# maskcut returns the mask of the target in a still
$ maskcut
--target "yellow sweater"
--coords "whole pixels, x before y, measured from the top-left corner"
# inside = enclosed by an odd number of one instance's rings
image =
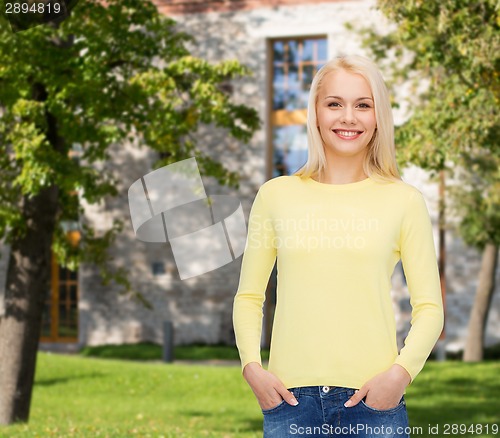
[[[431,223],[423,196],[416,188],[403,182],[380,183],[371,178],[358,182],[340,185],[320,183],[310,178],[303,179],[298,176],[281,176],[268,181],[259,188],[251,210],[238,290],[234,299],[233,320],[237,346],[240,354],[242,369],[250,362],[261,363],[260,346],[265,289],[274,264],[277,258],[277,300],[273,325],[268,370],[277,376],[287,388],[314,385],[342,386],[358,389],[372,377],[397,363],[405,368],[413,379],[422,369],[443,328],[444,321],[443,306]],[[411,329],[398,355],[395,320],[391,296],[391,276],[399,258],[403,264],[412,308]]]

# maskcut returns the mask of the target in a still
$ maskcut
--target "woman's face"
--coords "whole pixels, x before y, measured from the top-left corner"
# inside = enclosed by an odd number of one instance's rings
[[[365,155],[367,146],[374,134],[376,127],[376,121],[373,98],[369,84],[363,76],[342,70],[326,73],[318,93],[318,98],[316,107],[318,128],[323,141],[326,156],[352,156]]]

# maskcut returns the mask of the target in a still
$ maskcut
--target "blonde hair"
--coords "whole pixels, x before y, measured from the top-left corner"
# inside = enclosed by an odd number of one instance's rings
[[[368,145],[368,150],[363,165],[365,174],[376,179],[388,181],[402,180],[396,163],[394,137],[394,125],[389,96],[386,85],[380,72],[376,65],[367,58],[356,55],[334,57],[318,71],[312,82],[309,96],[307,121],[308,158],[306,163],[293,174],[305,178],[313,176],[321,178],[326,167],[326,161],[323,144],[317,125],[317,107],[318,95],[324,78],[328,73],[342,69],[347,72],[363,76],[370,86],[373,96],[376,121],[376,129],[373,136]]]

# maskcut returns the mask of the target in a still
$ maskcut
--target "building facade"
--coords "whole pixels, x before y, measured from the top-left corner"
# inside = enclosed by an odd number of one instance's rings
[[[192,54],[214,62],[235,58],[250,68],[252,75],[235,81],[231,84],[233,100],[256,108],[263,123],[250,142],[244,144],[228,137],[227,133],[208,127],[201,129],[197,136],[205,152],[241,174],[240,188],[236,190],[218,186],[211,178],[202,178],[208,194],[228,194],[240,199],[247,219],[255,195],[260,185],[271,178],[292,173],[306,160],[307,144],[305,127],[308,88],[314,74],[327,60],[339,54],[356,53],[363,54],[360,33],[362,26],[382,31],[389,26],[372,1],[226,0],[215,1],[185,0],[155,0],[159,10],[177,21],[179,29],[193,35],[197,42],[190,47]],[[48,299],[42,340],[48,345],[76,348],[86,345],[148,341],[162,343],[164,320],[173,322],[175,344],[206,343],[223,343],[233,345],[232,304],[238,286],[241,257],[217,270],[186,280],[179,279],[170,244],[146,244],[135,239],[128,210],[127,190],[134,181],[151,171],[156,157],[152,152],[132,144],[115,146],[113,162],[105,164],[103,171],[113,172],[120,182],[120,196],[101,205],[87,207],[85,220],[104,232],[117,219],[125,220],[125,229],[111,250],[116,265],[127,269],[134,286],[153,306],[152,311],[136,300],[120,294],[116,285],[103,285],[95,267],[84,265],[74,274],[53,263],[51,294]],[[450,228],[446,238],[447,253],[446,342],[448,351],[463,348],[479,270],[480,256],[476,250],[466,247]],[[399,264],[394,272],[392,293],[398,330],[398,341],[401,347],[409,327],[411,308],[402,270]],[[438,241],[437,218],[438,187],[423,170],[412,167],[405,170],[403,179],[423,191],[434,224],[436,246]],[[500,342],[500,296],[495,293],[487,326],[486,346]],[[273,272],[268,286],[264,315],[263,346],[269,343],[275,299],[275,276]],[[401,110],[394,113],[396,124],[405,120]],[[6,256],[0,258],[0,272],[5,272]],[[354,30],[346,30],[349,22]]]

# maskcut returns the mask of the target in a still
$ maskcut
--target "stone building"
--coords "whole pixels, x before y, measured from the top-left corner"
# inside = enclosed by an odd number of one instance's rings
[[[202,178],[208,194],[230,194],[241,201],[247,219],[257,188],[268,179],[293,172],[305,161],[307,148],[305,126],[308,85],[318,68],[328,59],[342,53],[363,53],[358,28],[368,26],[383,31],[388,24],[371,1],[229,0],[155,0],[159,10],[177,21],[179,28],[194,36],[193,54],[215,62],[227,59],[237,59],[251,69],[253,75],[231,83],[234,100],[257,109],[263,125],[247,145],[229,138],[225,132],[204,128],[197,137],[205,140],[204,150],[241,174],[240,190],[219,187],[209,178]],[[125,219],[127,225],[112,249],[115,263],[127,269],[135,286],[153,306],[153,311],[118,293],[116,287],[102,285],[96,268],[84,264],[76,274],[53,265],[51,296],[47,303],[43,342],[53,347],[77,348],[84,345],[149,341],[162,343],[162,323],[167,320],[173,322],[176,344],[203,343],[235,344],[232,323],[232,303],[238,285],[241,257],[217,270],[186,280],[180,279],[169,244],[146,244],[135,239],[129,219],[127,190],[134,181],[151,171],[155,156],[147,150],[129,145],[115,147],[114,162],[106,164],[106,171],[114,172],[120,179],[120,196],[101,205],[87,207],[86,219],[104,232],[117,218]],[[463,349],[470,309],[474,296],[481,255],[469,248],[450,230],[447,234],[447,298],[446,345],[449,350]],[[398,264],[393,277],[393,297],[398,329],[398,341],[401,345],[409,327],[411,307],[401,268]],[[404,171],[403,179],[424,192],[435,228],[435,240],[437,245],[437,185],[429,181],[428,175],[416,167]],[[487,327],[487,346],[500,342],[500,299],[498,292],[494,297]],[[263,345],[269,341],[275,293],[275,278],[273,274],[268,285],[264,322]],[[401,123],[405,114],[395,110],[395,123]],[[6,257],[1,257],[0,272],[4,273]],[[353,25],[353,31],[346,30],[345,23]]]

